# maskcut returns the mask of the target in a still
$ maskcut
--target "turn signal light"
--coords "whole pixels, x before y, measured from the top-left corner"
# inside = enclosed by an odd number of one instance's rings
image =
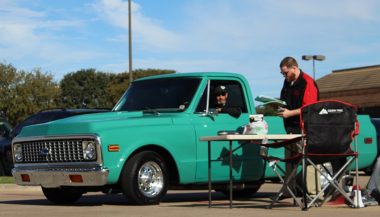
[[[69,177],[71,181],[72,182],[79,183],[83,183],[83,179],[81,175],[69,175]]]
[[[118,152],[120,149],[119,145],[108,145],[108,151],[111,152]]]
[[[21,178],[23,182],[30,182],[30,176],[27,174],[21,174]]]

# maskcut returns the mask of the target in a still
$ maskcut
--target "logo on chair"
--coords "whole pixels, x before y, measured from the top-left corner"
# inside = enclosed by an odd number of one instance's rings
[[[329,114],[328,113],[328,112],[324,107],[319,113],[319,115]]]
[[[319,115],[335,114],[339,114],[344,112],[343,109],[327,109],[323,108],[319,113]]]

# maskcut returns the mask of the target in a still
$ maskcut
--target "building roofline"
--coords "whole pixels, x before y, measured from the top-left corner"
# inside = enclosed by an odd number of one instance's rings
[[[332,73],[343,72],[358,70],[364,69],[368,69],[373,68],[380,67],[380,65],[373,65],[369,66],[358,67],[343,69],[333,70]]]

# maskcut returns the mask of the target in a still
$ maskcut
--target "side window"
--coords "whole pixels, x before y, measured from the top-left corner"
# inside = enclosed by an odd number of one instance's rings
[[[0,120],[0,137],[8,137],[11,130],[12,129],[10,125],[7,121],[3,120]]]
[[[8,129],[7,129],[3,123],[0,123],[0,137],[2,137],[6,135]]]
[[[206,107],[207,95],[207,85],[205,89],[203,92],[200,100],[197,106],[196,111],[197,113],[204,112],[206,111]]]
[[[239,107],[242,111],[242,113],[248,113],[244,95],[240,83],[236,81],[216,80],[212,80],[210,83],[210,99],[209,106],[211,109],[215,108],[216,102],[216,96],[214,92],[215,92],[216,87],[221,86],[225,86],[226,89],[228,93],[228,96],[227,101],[230,106],[235,107]],[[207,87],[206,87],[203,93],[199,103],[197,107],[196,112],[204,112],[206,109],[207,91]]]

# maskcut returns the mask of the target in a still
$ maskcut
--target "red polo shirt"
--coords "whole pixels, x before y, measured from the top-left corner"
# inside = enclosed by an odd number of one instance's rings
[[[283,87],[281,91],[281,100],[285,101],[287,104],[286,108],[290,110],[298,109],[305,105],[319,101],[319,91],[317,85],[313,79],[307,74],[301,70],[300,74],[296,81],[292,84],[285,80]],[[287,133],[301,133],[300,126],[300,120],[299,116],[292,116],[294,117],[284,118],[284,123]]]

